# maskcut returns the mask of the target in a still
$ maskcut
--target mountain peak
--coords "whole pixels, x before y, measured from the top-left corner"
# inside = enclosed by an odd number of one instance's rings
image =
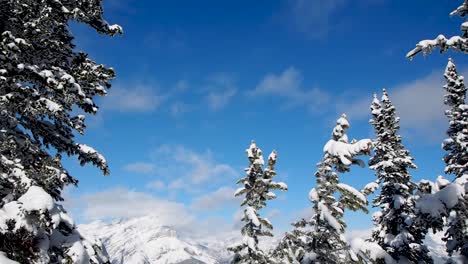
[[[116,220],[109,223],[101,221],[96,221],[89,224],[79,226],[79,230],[85,235],[99,237],[105,245],[111,259],[111,264],[122,264],[126,263],[139,264],[159,263],[170,264],[211,264],[226,263],[230,256],[225,249],[228,246],[216,239],[206,239],[202,242],[193,239],[182,232],[178,232],[174,226],[163,225],[156,214],[142,217]]]

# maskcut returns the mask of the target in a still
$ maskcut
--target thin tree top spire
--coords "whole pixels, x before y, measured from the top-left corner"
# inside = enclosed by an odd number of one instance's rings
[[[385,101],[390,101],[388,93],[386,89],[384,87],[382,90],[382,99],[380,100]]]
[[[380,103],[378,97],[377,93],[374,93],[373,96],[373,104],[375,104]]]

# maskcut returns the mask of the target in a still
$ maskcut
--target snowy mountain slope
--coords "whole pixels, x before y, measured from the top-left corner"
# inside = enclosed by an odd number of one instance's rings
[[[239,231],[224,232],[211,236],[196,237],[186,233],[177,231],[178,228],[162,225],[157,216],[146,216],[127,220],[121,220],[108,223],[99,221],[84,225],[78,226],[79,231],[86,236],[93,237],[99,237],[105,245],[110,257],[112,264],[228,264],[232,255],[225,249],[241,240]],[[426,238],[425,243],[429,248],[436,264],[445,263],[446,255],[443,241],[441,239],[443,232],[434,234],[430,232]],[[262,249],[266,251],[278,242],[281,235],[277,234],[276,238],[264,239],[260,245]],[[358,237],[368,238],[370,230],[364,231],[349,232],[347,239],[351,240]]]
[[[111,223],[107,223],[99,221],[84,225],[80,225],[79,229],[82,233],[100,238],[106,246],[112,264],[121,264],[125,263],[138,264],[160,263],[165,264],[212,264],[227,263],[230,256],[226,249],[228,245],[231,245],[236,239],[236,234],[232,233],[223,234],[223,238],[209,238],[197,239],[190,236],[178,233],[173,227],[161,225],[157,216],[146,216],[127,220],[115,221]]]

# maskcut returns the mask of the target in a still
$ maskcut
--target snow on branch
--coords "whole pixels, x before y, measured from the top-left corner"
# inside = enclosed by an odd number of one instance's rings
[[[454,36],[448,39],[442,34],[438,36],[434,39],[423,40],[418,43],[415,48],[408,52],[406,56],[408,59],[412,59],[418,54],[422,52],[424,56],[425,55],[432,52],[436,47],[439,47],[441,53],[447,52],[450,48],[457,51],[468,53],[468,22],[461,23],[462,36]],[[468,12],[468,1],[465,0],[458,8],[450,13],[450,17],[451,16],[459,15],[461,17],[465,17]]]
[[[347,166],[353,164],[355,160],[352,158],[355,156],[365,154],[369,154],[372,147],[372,141],[369,139],[364,139],[353,143],[349,143],[336,141],[332,139],[328,141],[324,147],[323,151],[333,156],[338,157],[343,164]]]

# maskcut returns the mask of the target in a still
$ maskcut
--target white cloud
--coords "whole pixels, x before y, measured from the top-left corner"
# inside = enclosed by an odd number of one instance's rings
[[[267,219],[271,220],[277,218],[281,215],[281,211],[278,209],[272,209],[266,216]]]
[[[233,178],[239,174],[230,166],[230,165],[216,162],[213,158],[211,152],[207,151],[203,153],[198,153],[179,145],[164,145],[153,152],[152,157],[158,163],[156,166],[160,173],[172,177],[181,177],[180,181],[185,185],[190,184],[198,185],[210,181],[216,181],[220,179],[228,179]],[[174,184],[174,186],[179,186],[181,184]]]
[[[408,132],[414,132],[419,135],[424,134],[426,138],[435,139],[439,140],[443,137],[446,127],[446,121],[444,114],[446,108],[443,103],[444,99],[444,91],[442,87],[445,83],[443,79],[443,72],[439,70],[432,73],[422,78],[403,84],[397,86],[387,90],[391,100],[396,107],[397,113],[401,118],[400,122],[402,129]],[[352,118],[362,119],[371,117],[369,108],[373,97],[370,93],[366,98],[347,104],[340,106],[342,112],[344,111]],[[381,96],[381,90],[377,93]],[[415,133],[406,133],[410,135]]]
[[[182,178],[178,178],[178,179],[171,181],[168,185],[168,189],[173,190],[175,190],[187,188],[189,187],[187,186]]]
[[[136,87],[128,88],[123,88],[120,86],[116,86],[109,90],[108,96],[104,97],[102,104],[102,109],[107,110],[117,111],[124,112],[150,112],[156,110],[166,99],[166,95],[160,95],[156,93],[156,87],[146,86],[141,85]]]
[[[279,74],[267,74],[254,89],[247,93],[251,96],[275,96],[285,98],[285,104],[283,107],[291,108],[289,107],[303,106],[311,111],[315,111],[330,100],[330,95],[327,93],[317,88],[313,88],[305,91],[302,87],[303,77],[300,71],[296,70],[294,67],[290,67]]]
[[[156,181],[152,181],[148,183],[147,183],[145,187],[150,189],[158,191],[163,190],[166,188],[166,184],[163,181],[159,180],[154,180]]]
[[[155,167],[154,164],[143,162],[134,162],[136,163],[131,163],[124,166],[124,170],[129,171],[127,172],[132,172],[145,174],[149,174],[154,172],[155,171]]]
[[[294,215],[293,219],[304,219],[308,220],[314,215],[314,211],[312,207],[307,207],[293,214]],[[292,220],[295,221],[297,220]]]
[[[235,189],[228,187],[222,187],[217,190],[213,192],[203,195],[194,199],[192,203],[192,208],[203,211],[208,210],[214,210],[218,209],[238,203],[239,198],[235,197],[234,196]]]
[[[237,93],[237,88],[233,79],[230,75],[226,74],[218,74],[211,76],[208,80],[207,88],[209,92],[205,97],[209,107],[213,110],[219,110],[227,106],[231,100]]]
[[[289,16],[292,20],[293,24],[298,31],[306,34],[309,36],[316,38],[320,38],[326,36],[333,26],[331,21],[335,21],[340,17],[335,16],[336,12],[342,8],[346,4],[347,0],[289,0]]]
[[[82,214],[87,220],[127,218],[143,216],[153,214],[160,216],[161,224],[176,226],[188,226],[195,222],[195,217],[191,214],[183,204],[162,199],[146,193],[129,190],[125,188],[113,188],[96,193],[83,195],[79,198],[82,203]]]
[[[232,97],[236,94],[236,90],[234,89],[226,89],[225,91],[219,92],[212,92],[207,95],[207,100],[209,105],[212,110],[218,110],[223,108],[228,104]]]
[[[240,209],[236,210],[232,217],[233,223],[233,228],[236,229],[240,229],[243,225],[244,224],[242,220],[242,219],[244,216],[244,209],[242,208],[238,208]]]

